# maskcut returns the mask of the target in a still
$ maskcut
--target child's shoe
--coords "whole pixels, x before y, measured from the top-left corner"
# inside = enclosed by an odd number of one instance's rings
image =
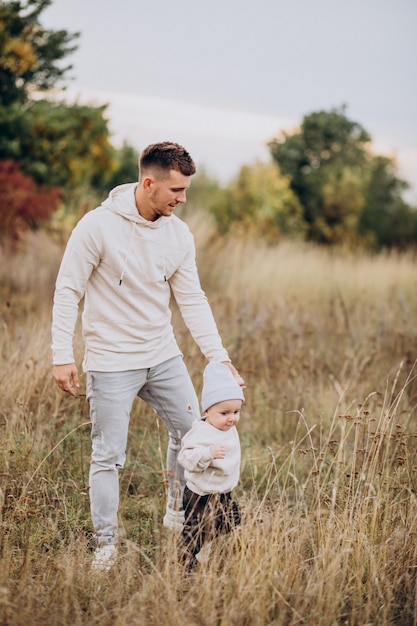
[[[175,510],[167,506],[166,512],[163,519],[163,526],[168,529],[172,530],[176,532],[182,532],[185,519],[185,515],[184,510]]]

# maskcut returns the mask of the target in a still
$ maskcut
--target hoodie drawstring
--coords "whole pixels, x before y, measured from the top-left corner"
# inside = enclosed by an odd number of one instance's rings
[[[135,227],[135,222],[131,220],[132,227],[131,232],[129,237],[127,249],[123,264],[121,273],[119,281],[119,286],[121,286],[125,273],[128,259],[133,239]]]

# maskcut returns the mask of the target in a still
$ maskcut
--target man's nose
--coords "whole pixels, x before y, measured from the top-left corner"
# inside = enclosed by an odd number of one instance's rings
[[[179,193],[178,194],[176,198],[177,203],[185,203],[186,201],[186,192],[184,191]]]

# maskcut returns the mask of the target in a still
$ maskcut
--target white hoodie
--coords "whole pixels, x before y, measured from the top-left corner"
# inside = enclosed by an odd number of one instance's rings
[[[235,426],[226,431],[220,430],[202,419],[194,422],[191,429],[184,435],[178,459],[179,463],[184,467],[184,472],[187,485],[190,490],[199,495],[205,495],[215,493],[226,493],[232,491],[238,483],[240,471],[241,453],[239,435]],[[210,445],[223,445],[226,449],[226,456],[222,459],[213,459],[210,450]]]
[[[197,344],[208,360],[231,361],[223,346],[208,301],[201,287],[196,266],[194,241],[187,225],[174,215],[168,217],[162,216],[154,222],[143,219],[136,209],[134,194],[137,182],[116,187],[102,205],[84,216],[73,230],[65,251],[57,279],[54,299],[52,333],[53,364],[74,363],[73,338],[80,300],[85,296],[82,324],[85,347],[84,370],[107,371],[119,371],[152,367],[181,353],[174,336],[169,305],[171,288],[185,322]]]

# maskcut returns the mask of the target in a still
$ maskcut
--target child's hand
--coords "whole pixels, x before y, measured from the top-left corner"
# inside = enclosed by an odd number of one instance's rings
[[[209,447],[210,451],[210,452],[213,459],[221,459],[225,458],[226,451],[224,446],[222,445],[213,445]]]

